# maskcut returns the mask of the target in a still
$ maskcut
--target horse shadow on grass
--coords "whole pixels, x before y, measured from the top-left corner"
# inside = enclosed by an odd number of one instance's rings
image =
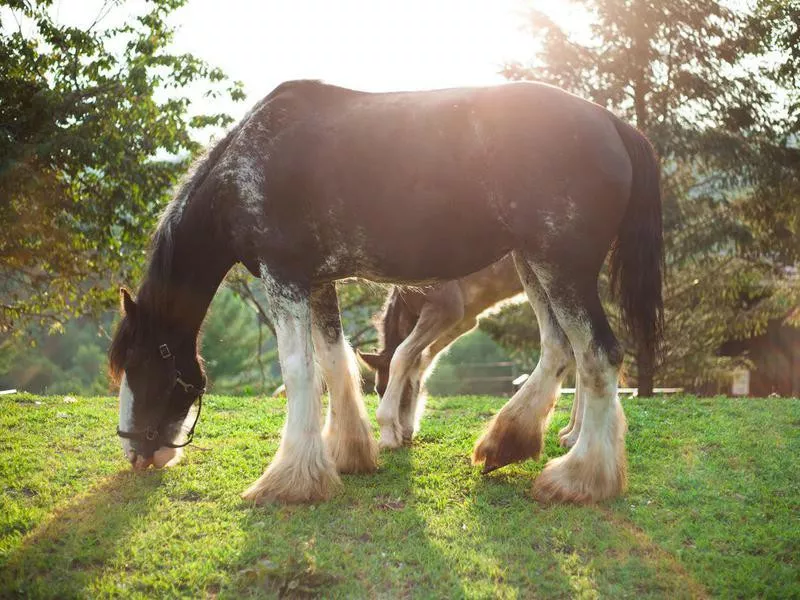
[[[412,484],[414,472],[414,449],[405,447],[392,452],[381,452],[379,470],[375,474],[342,476],[343,487],[329,502],[310,506],[241,506],[246,512],[244,527],[248,532],[248,539],[241,549],[237,576],[219,590],[219,598],[266,595],[282,597],[384,597],[399,598],[440,596],[444,589],[446,597],[458,598],[465,595],[461,584],[440,550],[431,544],[425,519],[417,510],[418,499]]]
[[[50,514],[31,532],[27,534],[17,549],[11,552],[0,573],[0,597],[85,597],[90,594],[88,588],[97,575],[116,560],[125,560],[118,555],[133,527],[143,526],[152,508],[150,500],[153,491],[159,487],[162,477],[161,472],[151,472],[143,477],[127,470],[105,479],[94,488],[76,497]]]
[[[547,433],[544,451],[540,460],[511,465],[475,480],[468,506],[476,544],[499,566],[497,578],[518,597],[615,597],[622,592],[669,597],[705,597],[707,593],[687,572],[677,559],[624,517],[625,496],[615,501],[592,506],[542,505],[533,500],[530,494],[531,485],[548,460],[564,454],[566,450],[558,446],[556,431],[565,424],[569,414],[563,400]]]
[[[237,495],[270,459],[277,445],[279,427],[268,426],[266,437],[241,437],[229,418],[207,426],[208,453],[191,452],[186,461],[171,471],[150,471],[142,475],[127,470],[101,480],[86,492],[59,504],[9,552],[0,569],[0,597],[91,597],[97,594],[127,596],[134,592],[154,597],[178,594],[194,597],[234,598],[247,597],[406,597],[431,596],[464,597],[464,588],[441,549],[431,542],[416,483],[420,469],[414,447],[381,454],[379,472],[368,475],[344,475],[342,488],[330,501],[315,505],[283,506],[252,506]],[[281,416],[265,410],[266,422]]]

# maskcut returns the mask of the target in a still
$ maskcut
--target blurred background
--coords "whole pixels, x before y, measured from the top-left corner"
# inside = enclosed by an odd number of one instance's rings
[[[662,161],[666,250],[666,351],[658,365],[636,365],[634,343],[627,339],[626,382],[632,386],[639,377],[653,377],[657,386],[679,387],[702,394],[800,395],[800,2],[796,0],[576,0],[572,2],[387,1],[103,0],[1,0],[0,11],[0,386],[38,393],[108,394],[111,390],[104,358],[116,318],[119,285],[135,287],[141,278],[151,232],[176,183],[202,149],[281,81],[307,77],[371,91],[491,84],[523,79],[546,81],[605,106],[649,135]],[[214,301],[204,327],[202,348],[215,394],[269,394],[281,383],[275,344],[258,282],[235,269]],[[515,378],[533,368],[539,355],[536,319],[527,303],[509,303],[451,348],[428,383],[431,394],[510,394]],[[345,327],[353,345],[367,351],[378,343],[373,323],[389,288],[360,281],[338,286]],[[613,324],[616,304],[606,303]]]

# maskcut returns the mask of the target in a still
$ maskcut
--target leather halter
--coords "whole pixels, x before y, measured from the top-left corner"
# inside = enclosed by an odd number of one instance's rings
[[[162,446],[173,448],[181,448],[186,446],[192,442],[196,426],[199,420],[202,404],[202,397],[205,392],[205,387],[199,387],[187,382],[182,379],[180,371],[175,369],[176,376],[169,393],[171,394],[176,385],[180,385],[186,393],[193,397],[192,404],[197,401],[198,408],[194,422],[188,432],[187,439],[183,444],[175,444],[171,442],[162,441]],[[125,439],[154,441],[160,436],[158,428],[154,429],[148,426],[144,432],[126,432],[121,430],[117,426],[117,435]],[[174,358],[166,343],[159,346],[159,353],[163,359]]]

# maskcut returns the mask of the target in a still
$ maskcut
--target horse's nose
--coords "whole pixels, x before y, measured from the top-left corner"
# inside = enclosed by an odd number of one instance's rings
[[[153,464],[153,455],[146,458],[132,451],[130,457],[132,468],[136,471],[142,471],[146,470],[149,466]]]

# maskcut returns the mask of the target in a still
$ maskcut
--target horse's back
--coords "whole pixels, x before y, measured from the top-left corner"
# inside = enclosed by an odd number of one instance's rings
[[[253,140],[243,140],[263,171],[263,220],[275,244],[292,243],[330,257],[325,268],[319,266],[318,276],[364,275],[375,279],[417,281],[459,277],[482,268],[520,244],[541,235],[534,225],[549,213],[557,221],[564,221],[588,195],[600,196],[594,212],[621,213],[630,164],[608,113],[602,108],[549,85],[527,82],[480,88],[458,88],[417,92],[365,93],[316,82],[304,81],[284,83],[253,110],[244,126],[253,131]]]

